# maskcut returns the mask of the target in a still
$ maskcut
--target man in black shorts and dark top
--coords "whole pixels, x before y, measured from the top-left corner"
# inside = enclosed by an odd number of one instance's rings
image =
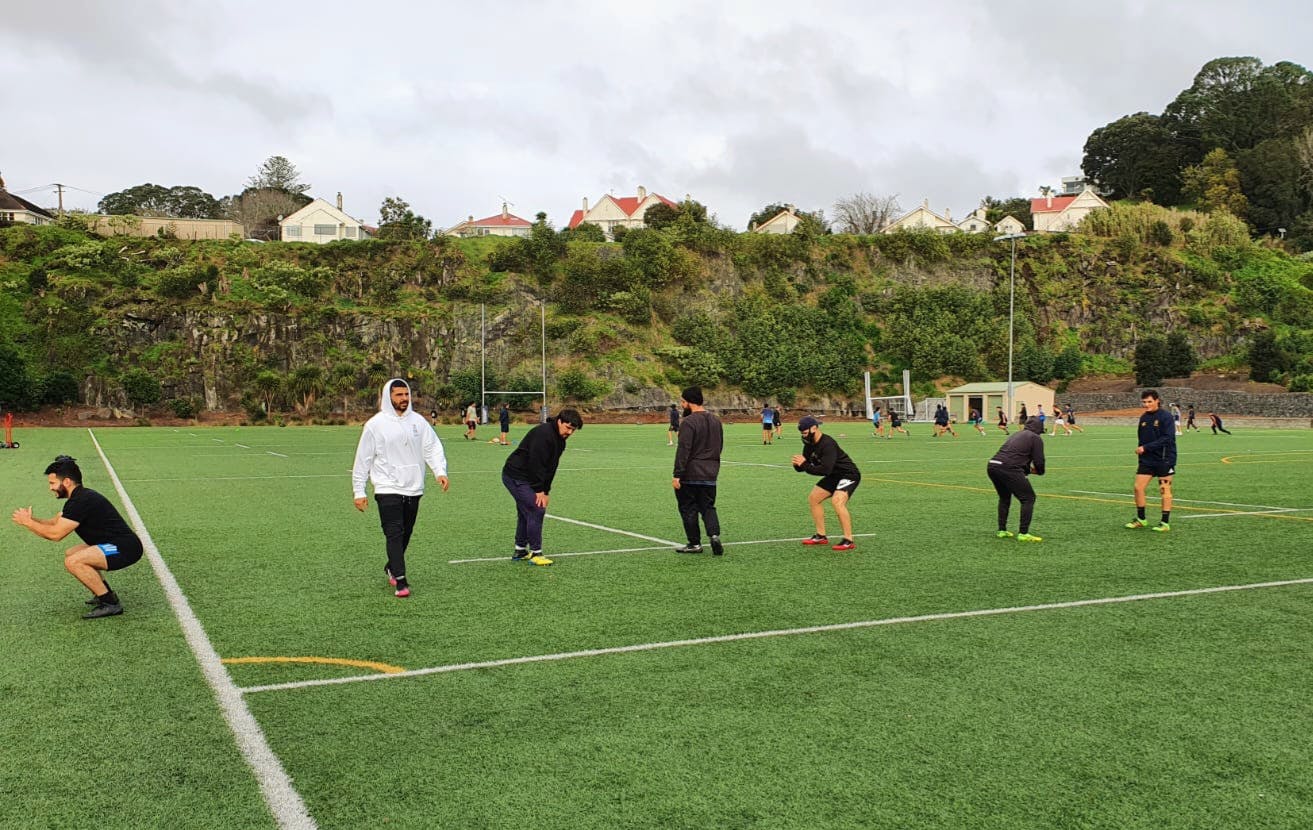
[[[87,602],[94,607],[82,617],[92,619],[122,614],[124,609],[119,599],[102,577],[100,572],[120,570],[136,563],[143,554],[142,543],[110,502],[103,495],[82,485],[82,473],[73,458],[62,454],[45,469],[51,491],[58,499],[67,500],[63,510],[50,519],[33,518],[31,507],[16,509],[12,515],[13,522],[50,541],[60,541],[74,532],[83,542],[65,551],[65,568],[93,593],[93,599]]]
[[[1007,530],[1011,499],[1015,496],[1021,505],[1019,531],[1016,537],[1019,542],[1041,542],[1042,538],[1029,532],[1036,495],[1028,479],[1028,474],[1045,475],[1045,462],[1042,437],[1044,428],[1038,419],[1030,419],[1023,428],[1005,440],[1000,449],[988,462],[987,473],[998,494],[998,538],[1012,538],[1014,534]]]
[[[716,508],[717,482],[723,447],[723,427],[718,418],[703,407],[704,397],[700,387],[692,386],[682,391],[681,397],[684,407],[683,421],[679,428],[678,445],[673,471],[672,484],[688,544],[674,549],[680,553],[694,554],[702,552],[700,519],[707,532],[713,555],[721,556],[724,552],[720,537],[721,529]]]
[[[841,525],[843,536],[840,541],[832,546],[833,550],[847,551],[855,548],[850,514],[847,508],[848,501],[860,483],[860,473],[856,465],[831,437],[822,434],[821,422],[813,416],[807,415],[800,419],[798,427],[804,446],[803,453],[795,455],[791,458],[794,470],[821,477],[809,496],[809,504],[816,531],[813,536],[801,542],[805,545],[829,545],[825,529],[824,502],[830,500]]]
[[[1145,410],[1139,419],[1137,455],[1139,459],[1134,486],[1134,497],[1138,517],[1124,526],[1130,529],[1146,528],[1146,490],[1149,480],[1155,477],[1159,479],[1162,512],[1161,521],[1149,529],[1159,532],[1168,532],[1172,502],[1171,486],[1176,460],[1176,421],[1172,414],[1162,409],[1159,394],[1153,389],[1142,391],[1141,398]]]

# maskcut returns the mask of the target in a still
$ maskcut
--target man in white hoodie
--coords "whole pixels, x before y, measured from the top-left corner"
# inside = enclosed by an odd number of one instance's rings
[[[355,508],[363,512],[367,507],[366,480],[372,480],[387,551],[386,575],[397,597],[408,597],[410,593],[405,566],[405,553],[412,534],[425,484],[424,464],[431,469],[444,492],[448,491],[449,484],[443,447],[435,432],[425,419],[411,408],[411,392],[407,383],[400,379],[390,379],[383,387],[380,402],[380,412],[366,422],[357,448],[352,474],[352,482]]]

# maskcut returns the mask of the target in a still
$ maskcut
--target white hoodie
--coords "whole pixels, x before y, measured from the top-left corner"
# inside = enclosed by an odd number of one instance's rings
[[[447,472],[444,450],[431,425],[413,409],[413,401],[402,416],[397,415],[390,399],[390,388],[395,379],[389,379],[383,386],[380,402],[380,411],[366,422],[357,448],[352,474],[353,495],[356,499],[366,498],[366,479],[372,480],[375,494],[422,495],[425,487],[424,464],[428,465],[436,477],[446,476]]]

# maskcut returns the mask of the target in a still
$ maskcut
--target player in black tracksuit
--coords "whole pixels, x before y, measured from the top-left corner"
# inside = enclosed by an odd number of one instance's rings
[[[860,483],[860,472],[855,464],[831,437],[822,434],[819,420],[809,415],[800,419],[798,427],[804,443],[803,453],[795,455],[791,458],[794,470],[821,477],[809,496],[809,505],[817,533],[801,542],[806,545],[829,545],[825,529],[824,502],[830,500],[841,525],[843,536],[839,542],[832,546],[833,550],[852,550],[854,546],[851,517],[847,508],[848,501]]]
[[[1139,420],[1136,452],[1139,458],[1134,487],[1134,497],[1138,517],[1124,526],[1131,529],[1146,528],[1146,487],[1151,478],[1159,478],[1162,515],[1161,522],[1150,529],[1160,532],[1168,532],[1172,502],[1171,486],[1176,464],[1176,420],[1171,413],[1162,409],[1160,397],[1156,390],[1148,389],[1142,392],[1141,399],[1145,409]]]
[[[515,500],[517,515],[513,560],[527,560],[536,565],[550,565],[554,561],[542,555],[542,527],[549,501],[552,484],[569,436],[582,427],[582,419],[575,409],[562,409],[557,416],[531,429],[507,458],[502,471],[502,482]]]
[[[998,494],[998,538],[1009,538],[1014,535],[1006,529],[1012,499],[1015,495],[1021,506],[1019,532],[1016,538],[1020,541],[1039,542],[1042,538],[1029,533],[1036,495],[1028,479],[1030,472],[1042,476],[1045,472],[1045,461],[1042,437],[1044,428],[1038,419],[1029,419],[1022,429],[1008,437],[1000,449],[988,462],[987,473]]]

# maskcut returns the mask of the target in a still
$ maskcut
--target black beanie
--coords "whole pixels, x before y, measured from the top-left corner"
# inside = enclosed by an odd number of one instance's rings
[[[699,386],[690,386],[682,391],[681,396],[683,400],[690,404],[701,406],[704,401],[702,391]]]

